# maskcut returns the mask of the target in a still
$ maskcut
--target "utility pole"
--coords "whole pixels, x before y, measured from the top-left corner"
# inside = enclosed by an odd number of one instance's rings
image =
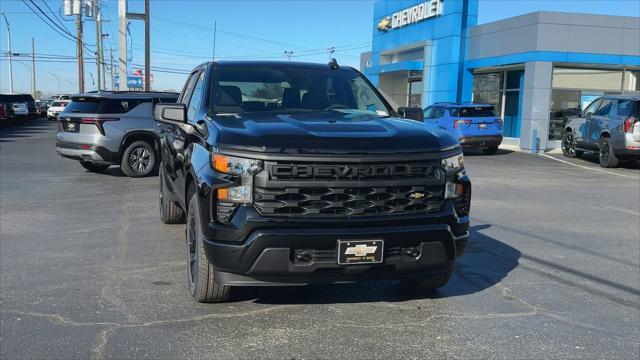
[[[100,91],[102,90],[102,83],[103,81],[101,71],[101,62],[102,64],[101,55],[101,46],[102,40],[100,22],[100,12],[99,5],[97,0],[93,0],[92,7],[93,14],[95,22],[96,40],[96,68],[97,72],[98,82],[97,90]]]
[[[150,91],[150,0],[145,0],[145,74],[144,72],[145,80],[145,91]]]
[[[35,61],[35,41],[33,37],[32,38],[32,95],[35,100],[36,98],[36,80]]]
[[[110,67],[111,85],[111,89],[112,91],[116,90],[115,85],[115,76],[114,78],[115,70],[114,65],[113,50],[111,46],[110,49]]]
[[[85,90],[84,85],[84,75],[83,42],[83,31],[82,14],[81,10],[77,15],[76,23],[77,27],[76,41],[77,39],[77,50],[78,72],[78,89],[79,93],[84,93]]]
[[[288,61],[290,62],[293,55],[293,51],[284,51],[285,55],[288,57]]]
[[[217,26],[217,20],[214,20],[214,26],[213,43],[212,60],[213,61],[215,61],[216,40]]]
[[[100,69],[103,87],[103,89],[107,89],[106,82],[106,73],[105,75],[106,70],[104,52],[104,40],[105,36],[109,36],[109,34],[104,35],[102,29],[102,25],[103,21],[101,16],[100,19],[100,23],[99,21],[100,27],[100,59],[101,59],[100,64]]]
[[[7,31],[8,41],[9,63],[9,81],[10,93],[14,93],[13,80],[12,56],[11,36],[10,27],[9,23],[5,14],[4,13],[0,13],[4,18],[5,20]]]
[[[119,89],[117,89],[123,91],[128,90],[127,83],[127,34],[126,36],[127,28],[127,0],[118,0],[119,36],[118,61]]]
[[[118,62],[120,79],[119,88],[121,90],[128,90],[127,77],[130,74],[127,74],[127,22],[132,19],[145,21],[145,54],[144,87],[145,91],[150,91],[150,4],[149,0],[145,0],[145,13],[131,13],[127,11],[128,7],[128,0],[119,0],[118,4],[119,28],[119,64]]]

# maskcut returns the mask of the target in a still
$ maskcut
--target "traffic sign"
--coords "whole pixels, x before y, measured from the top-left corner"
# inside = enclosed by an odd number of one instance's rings
[[[128,76],[127,79],[127,87],[132,88],[142,88],[143,86],[143,81],[142,77],[138,76]]]

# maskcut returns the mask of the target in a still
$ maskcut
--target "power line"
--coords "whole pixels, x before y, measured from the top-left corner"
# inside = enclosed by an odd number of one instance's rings
[[[293,44],[272,40],[258,37],[250,35],[243,34],[217,29],[218,32],[239,37],[275,44],[275,45],[290,46],[304,49],[308,49],[307,47],[295,44]],[[152,17],[157,19],[182,25],[191,27],[197,29],[204,30],[212,33],[214,29],[211,27],[193,24],[164,17],[155,15]]]
[[[75,42],[80,40],[74,35],[70,33],[68,29],[62,28],[57,24],[36,4],[31,0],[30,1],[49,21],[44,18],[33,8],[29,4],[26,0],[21,0],[25,5],[49,27],[57,33],[66,39]],[[88,51],[94,52],[90,48],[89,50],[88,46],[94,47],[95,45],[86,43],[81,41],[83,47]]]
[[[70,32],[66,27],[62,21],[58,16],[57,13],[54,12],[45,0],[41,0],[44,4],[50,11],[50,12],[58,22],[63,28],[67,29],[66,33],[70,33]],[[41,9],[41,11],[44,15],[44,13]]]

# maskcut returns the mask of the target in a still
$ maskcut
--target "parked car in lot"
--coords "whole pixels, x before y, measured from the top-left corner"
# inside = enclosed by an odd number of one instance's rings
[[[158,134],[153,119],[153,106],[158,103],[176,103],[177,93],[149,92],[97,92],[72,96],[71,101],[58,116],[58,129],[56,149],[61,156],[77,160],[86,170],[100,172],[112,165],[120,165],[122,171],[129,177],[140,177],[150,175],[157,167],[157,148]]]
[[[640,96],[604,96],[595,100],[584,110],[580,116],[569,118],[564,130],[562,145],[563,155],[567,157],[580,157],[584,151],[599,152],[599,165],[606,168],[617,167],[620,161],[631,160],[640,160]]]
[[[57,94],[59,95],[54,95],[50,97],[50,100],[71,100],[71,95],[65,94]]]
[[[44,117],[47,115],[47,111],[49,106],[44,100],[37,100],[36,103],[36,110],[38,117]]]
[[[493,105],[470,103],[452,103],[445,102],[433,104],[424,110],[424,123],[439,127],[448,131],[455,136],[463,147],[482,149],[485,154],[492,155],[496,153],[503,139],[502,132],[502,120],[496,116]]]
[[[411,290],[432,290],[444,285],[452,274],[456,257],[463,255],[469,238],[468,234],[471,184],[463,165],[463,156],[457,139],[444,130],[400,117],[361,73],[351,67],[339,67],[334,61],[328,65],[285,62],[218,62],[202,64],[192,72],[176,104],[158,104],[154,115],[161,128],[160,203],[160,218],[165,223],[186,223],[188,287],[192,296],[199,302],[226,301],[233,286],[293,285],[390,279],[401,280]],[[412,109],[400,108],[399,113],[410,114]]]
[[[13,114],[16,119],[28,119],[37,117],[37,110],[35,105],[35,101],[30,94],[0,94],[0,102],[3,103],[8,104],[7,106],[11,107]]]
[[[57,120],[59,114],[64,111],[65,107],[69,104],[71,100],[56,100],[48,107],[47,112],[47,116],[48,120],[53,120],[53,121]]]
[[[12,104],[9,102],[2,99],[4,95],[0,95],[0,126],[7,126],[12,124],[14,117],[13,109],[12,108]]]

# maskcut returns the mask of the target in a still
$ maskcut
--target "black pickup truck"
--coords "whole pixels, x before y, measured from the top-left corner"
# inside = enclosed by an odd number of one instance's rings
[[[443,130],[431,128],[420,121],[421,110],[401,108],[396,112],[364,76],[353,68],[340,66],[334,60],[327,65],[287,62],[211,62],[200,65],[191,73],[176,104],[158,104],[155,109],[155,120],[160,132],[160,216],[164,223],[185,223],[189,290],[200,303],[226,301],[233,286],[300,285],[318,282],[337,283],[370,280],[400,280],[412,289],[432,290],[445,285],[452,273],[455,259],[463,254],[469,239],[468,233],[471,185],[464,168],[461,150],[457,140]]]

